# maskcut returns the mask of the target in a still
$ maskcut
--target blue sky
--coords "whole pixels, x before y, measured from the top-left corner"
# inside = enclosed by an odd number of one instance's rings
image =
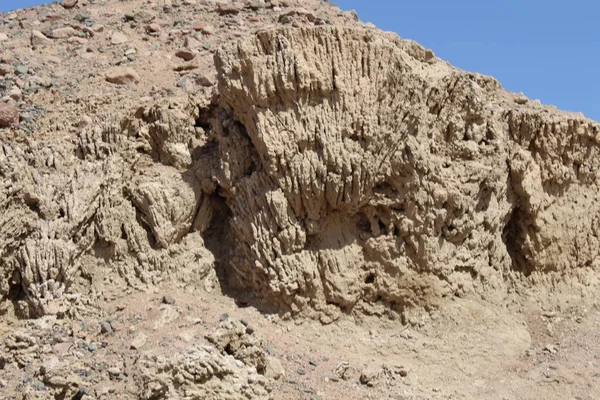
[[[42,4],[54,2],[47,0],[0,0],[0,12],[4,12],[17,9],[30,7]]]
[[[529,97],[570,111],[580,111],[590,118],[600,121],[600,24],[600,2],[595,0],[421,0],[334,0],[343,10],[355,9],[363,21],[372,22],[382,29],[397,32],[401,37],[413,39],[434,51],[438,57],[442,58],[461,68],[495,76],[508,90],[525,93]],[[0,0],[0,11],[31,6],[47,2],[39,0]]]
[[[363,21],[372,22],[382,29],[397,32],[401,37],[412,39],[433,50],[436,55],[463,69],[494,76],[509,90],[524,93],[529,97],[567,110],[583,112],[587,117],[600,121],[600,17],[600,1],[594,0],[425,0],[333,0],[343,9],[355,9]]]

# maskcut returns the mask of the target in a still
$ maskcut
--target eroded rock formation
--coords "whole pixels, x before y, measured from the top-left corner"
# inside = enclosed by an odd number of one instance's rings
[[[504,293],[508,284],[527,279],[543,283],[566,275],[584,277],[586,271],[597,268],[599,202],[597,180],[599,125],[577,114],[562,113],[503,90],[494,78],[457,70],[414,42],[371,29],[320,27],[271,29],[226,46],[217,53],[218,91],[201,90],[188,101],[140,107],[117,124],[83,127],[69,146],[58,146],[51,141],[31,141],[25,148],[5,141],[0,152],[1,191],[0,244],[1,296],[24,300],[29,316],[61,312],[60,302],[75,280],[93,279],[94,271],[113,271],[132,286],[175,276],[189,283],[214,278],[216,268],[223,284],[258,293],[263,301],[280,311],[313,312],[327,322],[343,311],[374,313],[415,307],[434,308],[443,297],[473,292]]]
[[[231,234],[237,250],[230,266],[241,286],[257,289],[271,302],[281,302],[295,311],[307,307],[325,311],[330,308],[373,310],[373,304],[383,303],[397,310],[412,306],[432,307],[443,297],[472,291],[503,290],[508,279],[532,275],[542,280],[596,265],[598,200],[597,191],[598,124],[574,114],[560,113],[504,91],[495,79],[457,70],[414,43],[374,31],[332,28],[284,29],[262,32],[217,54],[220,104],[232,118],[216,129],[219,148],[217,182],[231,210]]]

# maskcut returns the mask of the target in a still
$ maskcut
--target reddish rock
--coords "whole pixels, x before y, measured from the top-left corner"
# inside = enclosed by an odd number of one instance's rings
[[[59,4],[66,9],[71,9],[75,7],[78,3],[78,0],[64,0]]]
[[[16,124],[19,120],[19,112],[17,108],[11,105],[4,103],[0,103],[0,127],[9,127],[14,124]]]
[[[218,11],[220,15],[236,15],[242,10],[241,6],[240,6],[236,4],[219,4],[218,7]]]
[[[156,33],[161,31],[161,28],[159,24],[157,23],[153,23],[146,26],[145,29],[147,33]]]
[[[211,35],[215,33],[215,29],[212,25],[200,22],[194,25],[193,28],[195,31],[199,31],[207,35]]]
[[[185,42],[185,47],[189,49],[196,49],[200,47],[201,45],[201,43],[199,41],[192,37],[186,37]]]
[[[197,78],[195,83],[201,86],[208,87],[210,87],[214,85],[214,79],[207,75],[201,75]]]
[[[180,58],[186,61],[189,61],[195,58],[197,54],[189,50],[180,50],[175,53],[176,57]]]

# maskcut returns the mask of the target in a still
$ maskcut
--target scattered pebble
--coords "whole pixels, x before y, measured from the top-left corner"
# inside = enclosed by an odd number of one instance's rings
[[[19,121],[19,112],[17,108],[9,104],[4,103],[0,103],[0,127],[8,127],[15,124]]]
[[[101,333],[106,334],[112,333],[113,331],[112,327],[110,323],[106,321],[104,321],[100,323]]]
[[[137,72],[131,68],[127,67],[115,67],[110,69],[105,72],[105,80],[111,83],[124,85],[134,83],[139,82],[141,78]]]

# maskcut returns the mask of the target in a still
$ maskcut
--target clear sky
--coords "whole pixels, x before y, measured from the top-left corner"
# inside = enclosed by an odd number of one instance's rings
[[[600,0],[421,0],[334,0],[339,7],[345,10],[355,9],[363,21],[373,23],[382,29],[396,32],[403,38],[410,38],[433,50],[437,56],[460,68],[494,76],[509,90],[524,93],[529,97],[567,110],[583,112],[586,116],[600,122]]]
[[[30,7],[42,4],[55,2],[51,0],[0,0],[0,12],[4,12],[12,10]]]
[[[530,98],[539,99],[545,104],[552,104],[562,109],[582,112],[587,116],[600,122],[600,0],[405,0],[334,0],[343,10],[355,9],[363,21],[372,22],[382,29],[397,32],[401,37],[413,39],[434,51],[438,57],[442,58],[461,68],[495,76],[508,90],[525,93]],[[49,1],[37,0],[0,0],[0,11],[37,5]]]

